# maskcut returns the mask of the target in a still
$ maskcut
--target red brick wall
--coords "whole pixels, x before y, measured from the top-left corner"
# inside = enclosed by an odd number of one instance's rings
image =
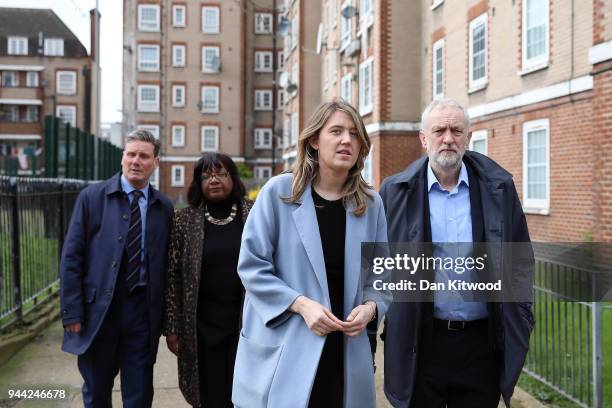
[[[573,100],[565,98],[527,107],[517,111],[495,115],[485,120],[473,121],[472,130],[489,129],[488,154],[513,175],[519,194],[522,200],[523,123],[528,121],[548,118],[550,122],[550,215],[527,214],[527,219],[532,240],[558,242],[565,241],[582,242],[593,236],[595,227],[594,170],[593,154],[596,150],[602,148],[593,124],[593,103],[591,92],[573,96]]]
[[[159,188],[165,194],[175,203],[187,203],[187,190],[192,180],[193,170],[195,163],[193,162],[162,162],[159,169],[160,179]],[[171,168],[175,165],[182,165],[185,167],[184,180],[184,187],[175,187],[171,186]]]
[[[387,132],[380,134],[378,133],[371,135],[373,144],[374,152],[373,168],[374,170],[374,186],[377,190],[385,178],[403,170],[412,162],[420,157],[423,153],[418,136],[418,132]]]

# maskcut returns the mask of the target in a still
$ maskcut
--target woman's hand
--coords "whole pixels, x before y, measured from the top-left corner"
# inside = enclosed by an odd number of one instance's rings
[[[376,305],[373,301],[369,301],[364,304],[355,307],[347,318],[344,324],[344,333],[349,336],[356,336],[362,332],[370,321],[374,318],[376,311]]]
[[[166,336],[166,341],[168,349],[174,354],[178,357],[179,355],[179,339],[178,335],[174,334],[168,334],[170,335]]]
[[[298,296],[289,309],[293,312],[300,314],[306,323],[309,329],[318,336],[323,336],[334,331],[343,331],[344,329],[343,325],[344,323],[335,316],[334,316],[332,312],[319,303],[304,296]]]

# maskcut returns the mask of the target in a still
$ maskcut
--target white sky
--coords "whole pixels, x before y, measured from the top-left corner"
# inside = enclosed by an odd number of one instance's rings
[[[120,122],[122,118],[121,110],[122,106],[122,46],[123,42],[122,33],[122,21],[123,17],[122,0],[99,0],[98,4],[101,16],[101,58],[100,63],[102,71],[101,117],[102,122]],[[0,7],[39,8],[52,9],[80,40],[86,48],[90,51],[90,23],[89,10],[95,8],[96,0],[0,0]]]

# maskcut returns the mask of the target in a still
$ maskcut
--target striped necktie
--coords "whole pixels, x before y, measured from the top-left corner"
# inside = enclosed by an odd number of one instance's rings
[[[133,290],[139,282],[140,278],[141,254],[142,250],[141,246],[142,234],[142,224],[139,203],[140,196],[143,196],[142,192],[138,190],[134,190],[132,193],[133,197],[130,206],[130,223],[127,238],[127,245],[126,249],[127,257],[127,271],[126,284],[129,291]]]

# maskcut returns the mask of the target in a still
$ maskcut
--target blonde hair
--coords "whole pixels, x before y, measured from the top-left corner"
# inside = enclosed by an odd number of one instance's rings
[[[292,191],[290,197],[284,197],[282,201],[294,203],[298,202],[308,184],[316,182],[319,176],[318,152],[310,144],[311,138],[318,136],[334,112],[339,111],[346,113],[354,122],[361,144],[359,154],[356,162],[349,172],[341,193],[344,206],[347,208],[347,204],[352,203],[354,207],[353,213],[357,216],[363,215],[367,209],[367,198],[372,199],[370,187],[361,176],[365,160],[370,150],[371,142],[361,118],[355,107],[340,99],[334,101],[321,104],[311,116],[306,126],[299,136],[297,144],[297,155],[293,170]]]

